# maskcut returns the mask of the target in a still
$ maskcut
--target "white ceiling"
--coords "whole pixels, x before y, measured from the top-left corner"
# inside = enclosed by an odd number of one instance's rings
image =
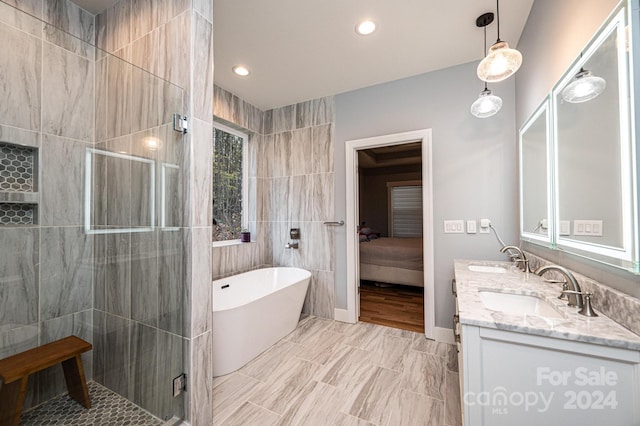
[[[484,12],[495,12],[496,4],[493,0],[214,0],[214,31],[215,83],[264,110],[348,91],[482,59],[483,30],[475,26],[475,19]],[[517,44],[534,0],[502,0],[501,5],[501,38],[514,48]],[[116,0],[73,0],[91,13],[97,13],[114,4]],[[373,19],[379,27],[373,35],[365,37],[357,35],[354,30],[356,23],[364,19]],[[230,71],[235,64],[244,64],[252,70],[250,77],[240,78]],[[488,27],[488,46],[496,40],[496,21]]]
[[[476,18],[484,12],[495,12],[496,4],[493,0],[214,0],[214,47],[216,84],[264,110],[331,95],[482,59],[483,30],[475,25]],[[500,4],[500,24],[501,39],[516,47],[534,0],[503,0]],[[357,35],[354,30],[356,23],[364,19],[373,19],[379,27],[373,35],[366,37]],[[249,77],[242,78],[232,74],[231,69],[236,64],[244,64],[252,71]],[[487,29],[488,46],[493,44],[497,38],[495,21]]]

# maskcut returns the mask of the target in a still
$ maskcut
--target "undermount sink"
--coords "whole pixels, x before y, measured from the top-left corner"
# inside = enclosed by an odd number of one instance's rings
[[[506,272],[506,268],[500,266],[484,265],[478,265],[472,264],[467,266],[470,271],[476,272],[495,273],[504,273]]]
[[[495,292],[493,291],[479,291],[479,293],[482,301],[486,308],[496,311],[527,315],[535,315],[550,318],[564,318],[552,305],[537,297],[528,295]]]

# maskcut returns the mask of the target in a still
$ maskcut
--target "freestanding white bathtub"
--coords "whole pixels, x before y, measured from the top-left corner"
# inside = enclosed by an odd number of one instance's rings
[[[213,281],[213,325],[212,329],[213,349],[213,377],[230,373],[240,368],[295,329],[298,323],[311,276],[310,272],[303,269],[286,267],[276,267],[260,269]]]

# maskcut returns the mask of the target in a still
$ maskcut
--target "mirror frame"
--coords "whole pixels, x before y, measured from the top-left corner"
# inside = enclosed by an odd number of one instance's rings
[[[635,274],[640,274],[640,267],[638,225],[638,173],[637,166],[640,161],[636,147],[636,127],[640,122],[635,120],[635,109],[640,104],[640,100],[633,96],[638,93],[639,80],[634,84],[634,66],[640,65],[640,58],[634,58],[634,46],[640,32],[639,19],[632,14],[638,10],[633,9],[631,1],[621,1],[613,10],[582,51],[584,54],[577,58],[554,86],[544,101],[527,120],[519,131],[520,167],[520,179],[522,180],[522,135],[547,107],[548,141],[547,145],[548,161],[547,191],[549,215],[549,238],[524,231],[522,181],[520,182],[520,236],[522,240],[572,254],[581,257],[627,270]],[[620,107],[620,179],[622,198],[623,241],[621,248],[574,240],[560,234],[560,201],[558,179],[559,165],[558,161],[557,98],[566,84],[610,35],[616,32],[619,40],[627,40],[629,48],[627,53],[626,45],[619,45],[617,50],[619,82],[618,86]],[[629,35],[626,28],[632,28]]]
[[[519,154],[519,187],[520,195],[519,199],[520,203],[520,234],[522,239],[550,246],[552,242],[552,238],[554,230],[553,210],[553,175],[551,172],[553,167],[551,154],[553,145],[551,131],[551,113],[550,98],[548,95],[543,102],[526,121],[519,131],[519,142],[518,146]],[[545,143],[546,157],[546,180],[545,185],[547,204],[547,234],[538,234],[525,230],[524,219],[525,205],[524,182],[524,174],[523,176],[524,164],[523,137],[530,128],[540,117],[544,117],[545,123],[545,135],[546,139]]]

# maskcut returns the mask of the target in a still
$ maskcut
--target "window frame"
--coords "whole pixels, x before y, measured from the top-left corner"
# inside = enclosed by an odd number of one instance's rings
[[[249,141],[249,134],[240,130],[231,127],[216,120],[213,120],[213,133],[217,129],[233,135],[242,139],[242,214],[241,225],[242,229],[248,229],[249,222],[248,217],[249,177],[249,151],[248,147]],[[241,238],[236,239],[212,241],[212,246],[222,246],[231,245],[237,243],[241,243]],[[212,133],[212,167],[214,158],[215,142],[213,139],[214,135]],[[215,197],[215,194],[212,180],[211,184],[212,196],[212,202]]]
[[[392,192],[393,188],[398,187],[418,187],[422,188],[422,180],[410,180],[406,181],[391,181],[386,184],[387,188],[388,210],[388,233],[389,237],[394,237],[393,220],[393,211]],[[422,215],[424,218],[424,213],[422,210]]]

